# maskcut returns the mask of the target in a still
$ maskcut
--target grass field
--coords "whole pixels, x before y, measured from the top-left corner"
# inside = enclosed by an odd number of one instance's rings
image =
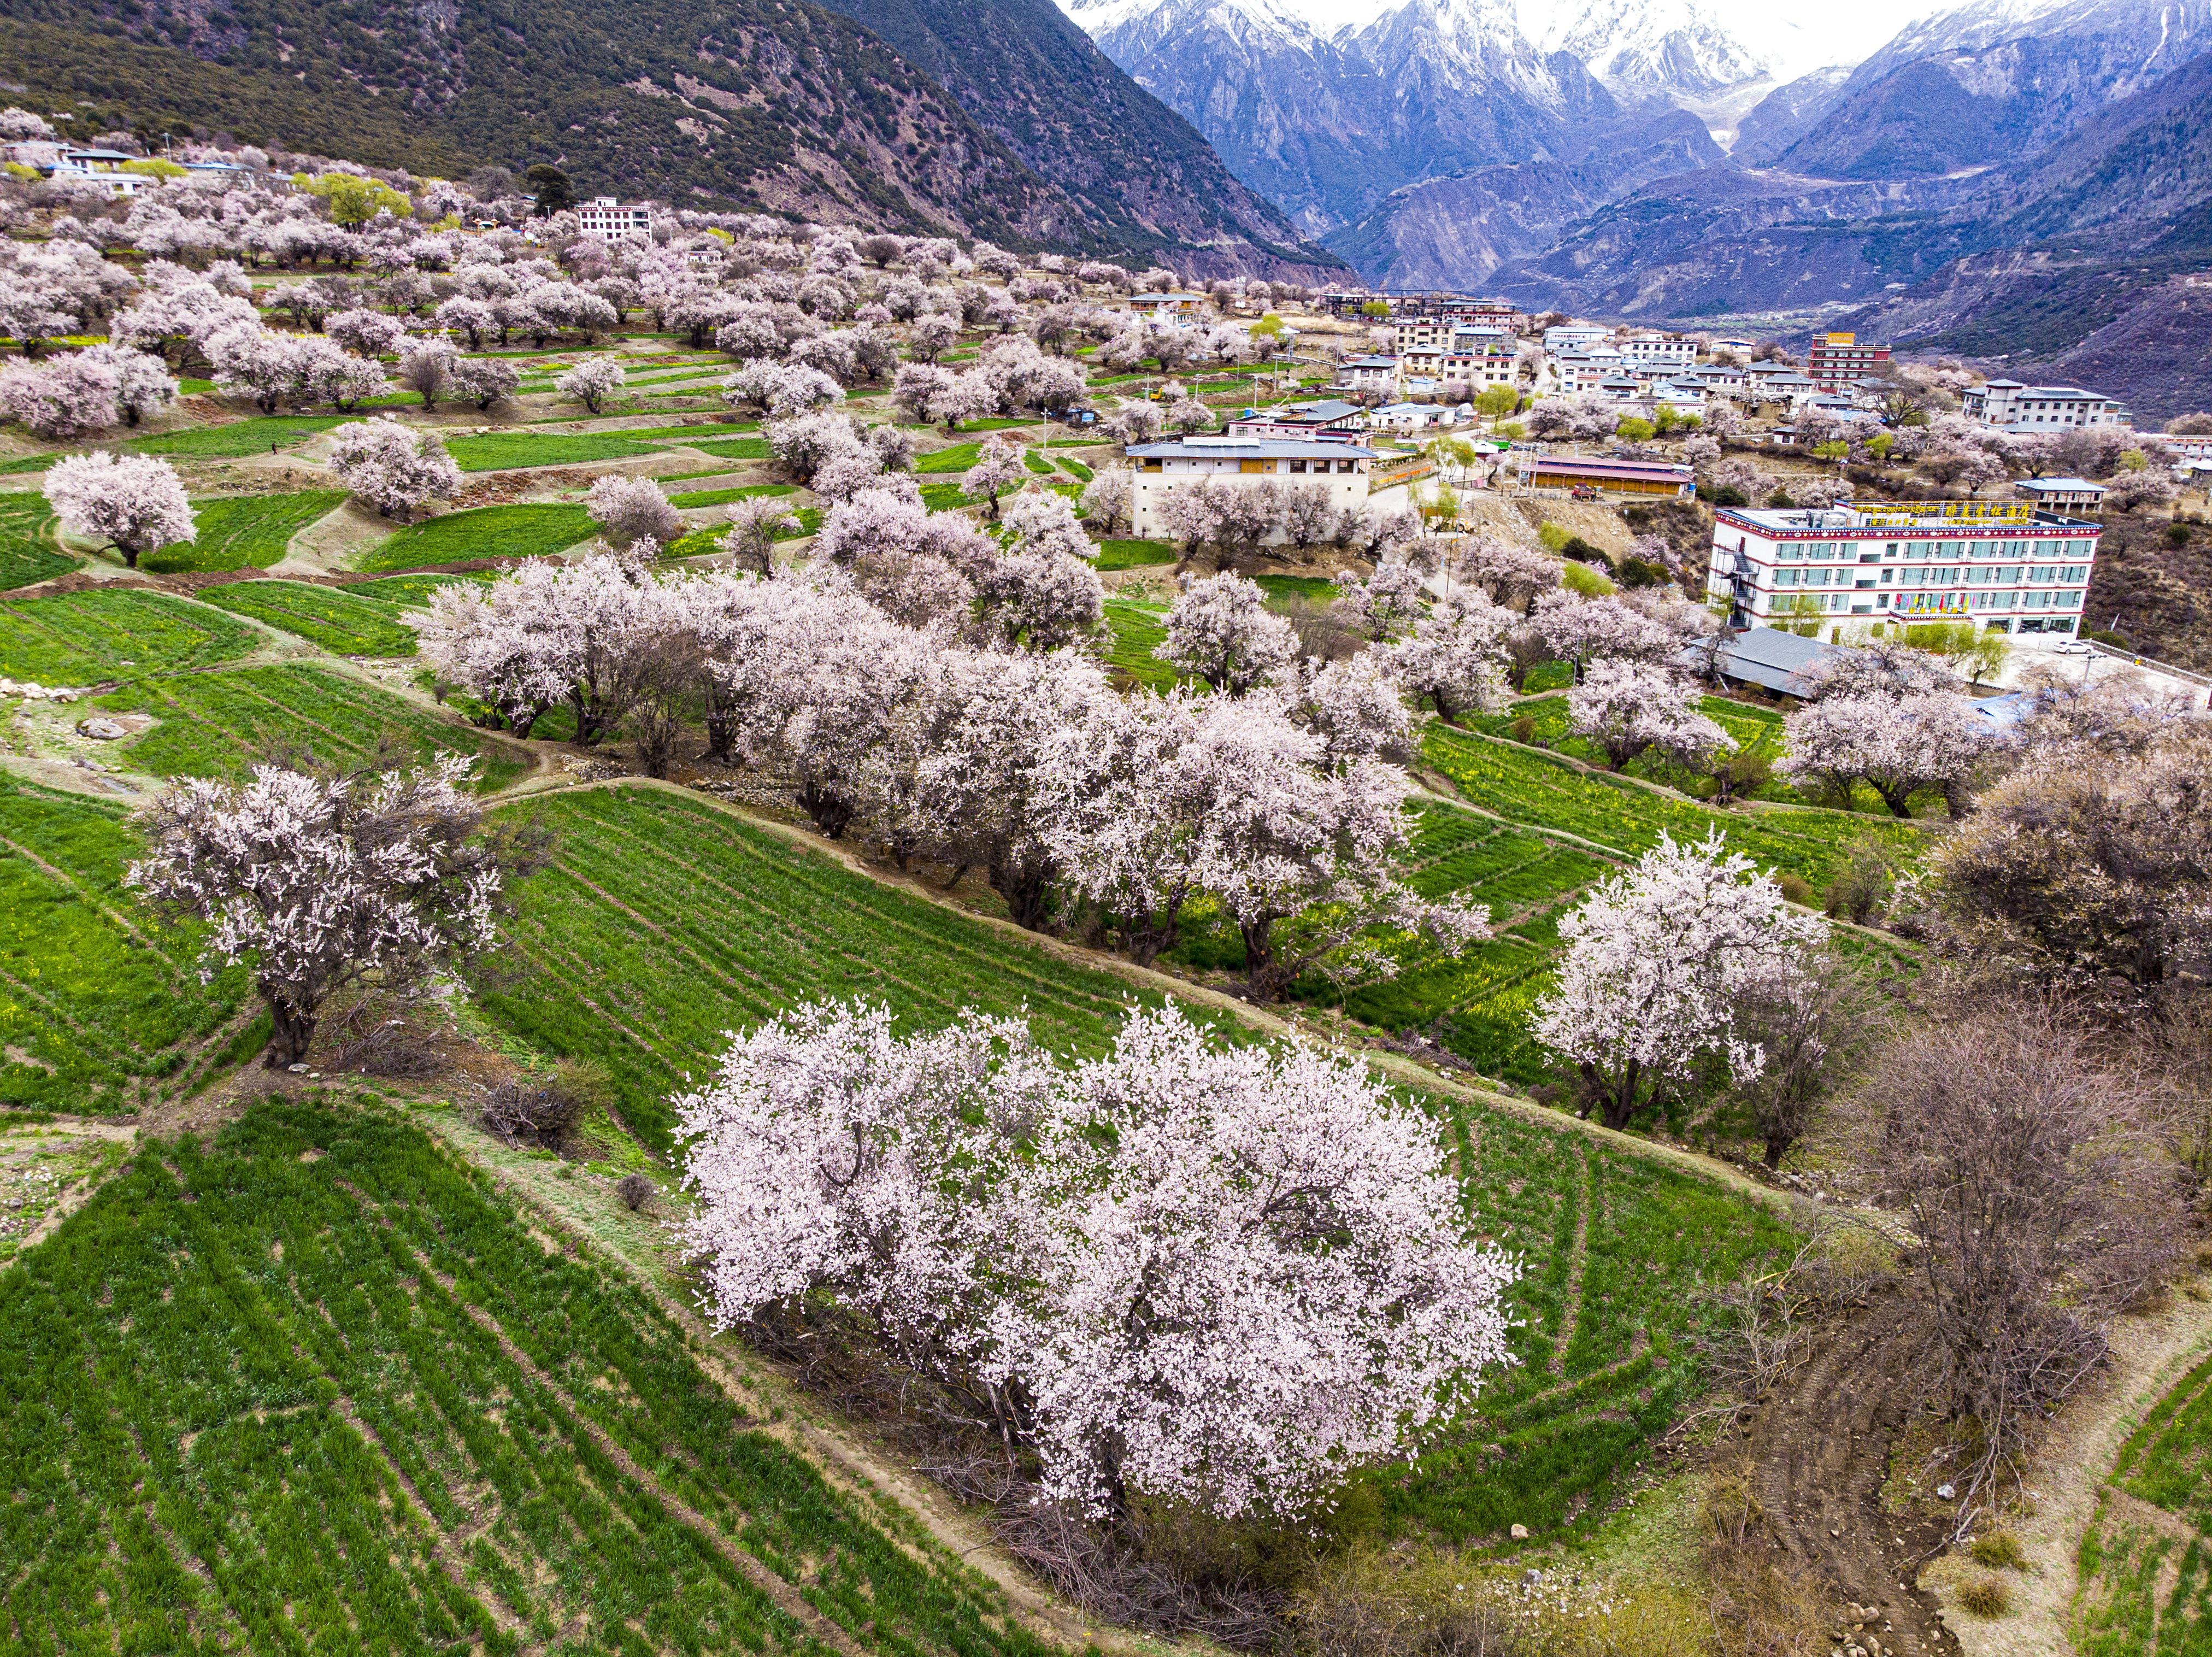
[[[891,1657],[1041,1657],[1046,1648],[1006,1619],[994,1592],[882,1498],[832,1486],[704,1374],[685,1334],[612,1267],[549,1251],[496,1185],[392,1114],[316,1100],[262,1103],[209,1144],[189,1137],[133,1161],[0,1282],[0,1346],[16,1380],[0,1398],[0,1460],[28,1474],[0,1537],[13,1643],[26,1650],[622,1654],[745,1652],[819,1657],[832,1648],[802,1618],[826,1618],[854,1650]]]
[[[0,493],[0,591],[14,589],[52,578],[76,568],[76,560],[59,550],[53,539],[55,516],[41,495],[29,492]]]
[[[0,777],[0,1101],[10,1106],[106,1113],[125,1111],[187,1089],[224,1053],[218,1038],[246,991],[242,972],[231,970],[204,987],[191,961],[197,943],[155,926],[121,881],[139,846],[120,807],[52,792]],[[0,1536],[21,1534],[14,1526],[0,1526]],[[19,1397],[20,1380],[0,1392]]]
[[[1819,889],[1832,880],[1853,841],[1869,837],[1910,857],[1917,851],[1921,833],[1909,825],[1843,812],[1815,809],[1720,809],[1609,776],[1578,771],[1562,759],[1431,722],[1424,732],[1423,758],[1458,786],[1472,805],[1518,824],[1572,833],[1616,853],[1638,856],[1657,844],[1662,831],[1677,840],[1702,839],[1715,827],[1732,848],[1753,858],[1762,867],[1795,872]]]
[[[701,509],[728,504],[748,498],[787,496],[797,491],[794,484],[769,484],[731,487],[691,491],[669,496],[670,503],[680,509]]]
[[[118,588],[86,591],[0,603],[0,674],[51,685],[85,685],[131,673],[170,671],[207,666],[248,655],[262,643],[256,631],[216,611],[143,589]]]
[[[155,572],[228,570],[246,567],[265,568],[283,559],[293,536],[338,507],[348,497],[345,490],[312,490],[289,494],[216,497],[193,502],[198,539],[144,556],[141,566]]]
[[[963,473],[975,465],[980,453],[980,443],[953,444],[917,456],[915,469],[919,475]]]
[[[1568,702],[1565,694],[1549,692],[1522,697],[1501,713],[1469,716],[1467,725],[1488,735],[1508,736],[1521,719],[1531,722],[1527,740],[1589,764],[1603,765],[1605,757],[1595,744],[1570,734]],[[1739,749],[1776,760],[1784,753],[1784,717],[1781,712],[1715,696],[1700,697],[1698,709],[1722,726]],[[1711,798],[1718,789],[1711,776],[1692,771],[1652,753],[1632,761],[1621,774],[1657,783],[1699,797]],[[1763,785],[1753,798],[1802,804],[1803,796],[1788,783],[1776,778]],[[1877,795],[1868,789],[1865,803],[1876,812],[1887,812]]]
[[[399,531],[362,553],[355,566],[363,571],[402,570],[485,559],[550,555],[591,538],[595,527],[581,504],[542,504],[489,507],[449,513]]]
[[[498,432],[450,439],[446,447],[454,463],[465,472],[580,464],[658,453],[652,446],[611,436],[549,434],[525,432]]]
[[[416,649],[415,631],[398,618],[398,605],[353,591],[294,582],[259,580],[209,588],[198,594],[200,601],[266,623],[342,655],[389,657],[413,655]]]
[[[629,429],[592,435],[649,442],[687,442],[693,438],[729,438],[758,432],[758,422],[748,420]]]
[[[250,418],[223,424],[199,427],[132,439],[120,446],[129,452],[191,458],[232,458],[294,447],[313,436],[358,417],[354,416],[288,416]]]
[[[1164,688],[1177,681],[1176,671],[1152,655],[1154,649],[1165,640],[1166,605],[1109,596],[1105,604],[1103,619],[1109,636],[1107,654],[1108,665],[1135,683]]]
[[[2119,1451],[2105,1496],[2080,1544],[2073,1638],[2083,1657],[2156,1657],[2212,1651],[2212,1359],[2190,1372],[2148,1412]]]
[[[479,999],[501,1023],[537,1050],[600,1060],[617,1078],[623,1118],[653,1145],[665,1148],[670,1119],[662,1097],[681,1074],[702,1075],[731,1028],[748,1027],[805,998],[860,994],[888,1001],[909,1027],[937,1026],[965,1004],[1007,1014],[1026,1007],[1034,1030],[1058,1054],[1097,1052],[1139,994],[1126,980],[1055,957],[969,918],[848,873],[827,858],[668,790],[609,789],[562,795],[533,807],[558,838],[556,862],[523,888],[507,970],[479,986]],[[1788,1244],[1782,1228],[1739,1197],[1613,1150],[1586,1148],[1580,1136],[1454,1100],[1428,1099],[1458,1148],[1481,1230],[1527,1253],[1530,1274],[1515,1298],[1526,1324],[1513,1337],[1524,1362],[1410,1471],[1378,1479],[1380,1503],[1399,1526],[1495,1539],[1512,1522],[1543,1533],[1572,1527],[1632,1480],[1634,1461],[1698,1392],[1698,1291]]]
[[[428,573],[396,576],[348,583],[342,590],[346,594],[404,608],[426,607],[430,594],[440,588],[455,582],[489,580],[489,574]]]
[[[888,1000],[902,1016],[941,1023],[966,1002],[1010,1014],[1027,1002],[1035,1029],[1056,1049],[1097,1050],[1133,990],[1109,973],[1065,966],[1030,944],[1007,940],[985,925],[849,873],[831,861],[690,798],[662,789],[600,789],[525,806],[559,836],[556,863],[525,886],[503,974],[479,987],[485,1006],[529,1043],[559,1055],[599,1058],[618,1079],[625,1118],[650,1144],[665,1149],[671,1120],[663,1097],[684,1071],[700,1075],[728,1029],[770,1015],[808,996],[862,995]]]
[[[391,739],[421,761],[439,752],[480,755],[479,787],[487,791],[503,786],[527,769],[526,758],[511,745],[464,725],[438,718],[393,693],[325,667],[302,662],[219,672],[149,678],[97,701],[109,711],[148,713],[161,722],[124,750],[130,765],[155,776],[240,777],[255,759],[273,751],[303,749],[324,763],[355,767],[374,760],[381,740]]]
[[[1172,564],[1176,557],[1173,546],[1169,542],[1146,539],[1107,539],[1100,542],[1096,567],[1103,572],[1150,566]]]
[[[714,440],[687,440],[682,447],[720,459],[736,460],[767,460],[769,455],[768,439],[754,436]]]

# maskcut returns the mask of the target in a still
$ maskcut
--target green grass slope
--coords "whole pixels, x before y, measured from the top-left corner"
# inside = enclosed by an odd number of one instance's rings
[[[144,589],[108,588],[0,604],[0,674],[51,685],[84,685],[125,674],[207,667],[248,655],[263,642],[253,628],[211,609]]]
[[[375,1111],[267,1101],[207,1145],[188,1138],[137,1158],[0,1282],[0,1460],[16,1471],[0,1526],[11,1648],[30,1651],[517,1652],[823,1654],[831,1624],[855,1650],[895,1657],[1027,1657],[1042,1650],[972,1572],[862,1495],[836,1489],[703,1373],[684,1333],[613,1270],[545,1249],[487,1176],[460,1166],[414,1126]]]
[[[192,938],[157,928],[121,881],[140,844],[121,807],[56,793],[0,777],[0,1105],[102,1113],[125,1110],[186,1092],[213,1063],[236,1058],[223,1033],[246,992],[242,972],[227,971],[206,986],[198,982]]]

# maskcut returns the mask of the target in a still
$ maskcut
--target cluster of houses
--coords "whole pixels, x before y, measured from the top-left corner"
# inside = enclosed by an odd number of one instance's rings
[[[146,157],[112,149],[72,145],[51,140],[23,140],[0,146],[0,160],[35,172],[50,180],[58,178],[96,182],[113,196],[128,198],[158,180]],[[215,175],[247,175],[252,170],[234,161],[194,161],[178,163],[186,173]]]

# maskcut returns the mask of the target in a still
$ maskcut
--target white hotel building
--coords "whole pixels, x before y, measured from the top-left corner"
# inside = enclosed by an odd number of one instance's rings
[[[2021,503],[1939,502],[1800,510],[1718,509],[1707,589],[1711,599],[1729,602],[1733,627],[1786,626],[1844,622],[1969,620],[1989,631],[2024,634],[2076,632],[2101,526]]]

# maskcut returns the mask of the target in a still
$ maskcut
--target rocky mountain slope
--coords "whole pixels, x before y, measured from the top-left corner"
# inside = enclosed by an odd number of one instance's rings
[[[1109,235],[1132,247],[1156,247],[1182,269],[1218,274],[1330,260],[1321,250],[1304,247],[1281,210],[1235,179],[1200,133],[1115,64],[1049,0],[823,0],[831,9],[860,23],[942,87],[1036,172],[1060,188]]]
[[[1188,239],[1217,261],[1281,267],[1282,220],[1253,204],[1243,210],[1268,247],[1247,247],[1238,208],[1194,161],[1188,142],[1103,159],[1087,188],[1043,176],[942,85],[858,23],[801,0],[650,0],[580,8],[566,0],[509,0],[498,9],[427,0],[0,0],[0,74],[38,107],[126,118],[148,132],[216,128],[289,147],[438,173],[552,160],[568,171],[580,192],[655,195],[698,205],[798,212],[912,231],[968,234],[1077,251],[1152,256]],[[1102,92],[1096,76],[1070,85],[1063,108],[1035,116],[1078,131],[1119,119],[1083,106]]]

